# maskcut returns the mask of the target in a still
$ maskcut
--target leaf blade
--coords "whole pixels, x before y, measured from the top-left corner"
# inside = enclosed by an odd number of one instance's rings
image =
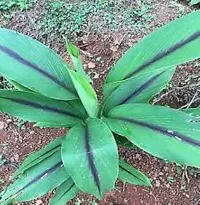
[[[92,194],[97,197],[101,198],[105,192],[109,191],[110,189],[114,187],[115,181],[118,175],[118,155],[117,146],[115,142],[114,138],[112,134],[106,125],[99,119],[89,118],[86,123],[86,128],[82,125],[78,125],[71,129],[63,142],[62,147],[62,159],[66,169],[79,189],[85,192]],[[112,161],[112,163],[109,162]]]
[[[44,123],[48,123],[54,125],[54,127],[73,126],[73,125],[81,122],[81,114],[74,109],[66,102],[48,98],[44,96],[40,95],[36,93],[20,91],[10,90],[0,90],[0,111],[5,112],[25,120],[28,120],[32,122]]]
[[[103,118],[107,123],[112,131],[118,134],[126,137],[133,143],[140,148],[153,155],[163,159],[178,163],[182,165],[186,165],[198,167],[200,166],[199,158],[200,154],[199,150],[200,142],[200,123],[196,122],[196,118],[189,115],[183,112],[172,109],[159,106],[154,106],[146,104],[129,104],[125,105],[122,105],[112,109],[108,114],[107,118]]]
[[[3,205],[9,204],[15,202],[27,201],[32,200],[47,193],[64,182],[66,180],[70,177],[69,176],[63,166],[63,164],[61,160],[60,149],[59,151],[53,154],[52,156],[48,157],[39,163],[29,169],[24,173],[19,176],[14,183],[8,186],[8,187],[0,196],[1,197],[0,202]]]
[[[150,72],[143,75],[134,77],[122,82],[121,85],[112,92],[106,100],[104,106],[104,112],[107,112],[106,113],[112,108],[119,105],[123,104],[144,103],[148,103],[151,98],[155,95],[159,93],[167,84],[171,78],[175,71],[175,68],[169,68],[165,69],[161,69],[155,72]]]
[[[70,178],[64,182],[56,189],[56,192],[52,199],[51,198],[50,205],[66,205],[66,203],[75,197],[79,191],[79,190],[76,186],[72,179]]]
[[[139,43],[132,48],[114,65],[109,74],[106,80],[106,83],[115,82],[132,77],[132,76],[141,74],[146,72],[150,70],[155,70],[164,67],[175,66],[179,64],[199,58],[200,30],[199,22],[200,12],[198,11],[184,16],[175,21],[172,22],[159,29],[139,42]],[[165,41],[162,40],[165,39]]]
[[[12,177],[12,180],[21,174],[22,174],[27,170],[51,156],[55,153],[61,149],[61,144],[64,137],[65,136],[63,136],[54,140],[48,144],[43,148],[36,152],[29,154],[20,166],[16,171]]]
[[[96,94],[94,90],[90,84],[83,76],[78,73],[71,70],[72,71],[69,71],[71,77],[78,94],[82,103],[84,106],[87,112],[90,117],[96,117],[98,113],[98,100]]]
[[[3,76],[20,84],[28,88],[33,91],[41,93],[46,96],[50,96],[53,98],[67,100],[77,99],[77,96],[70,78],[68,71],[68,67],[66,63],[55,53],[51,50],[39,42],[29,37],[7,29],[0,28],[0,72]]]
[[[147,186],[151,186],[151,181],[148,177],[138,170],[128,164],[123,160],[119,160],[119,165],[120,169],[118,178],[123,181],[136,185]]]

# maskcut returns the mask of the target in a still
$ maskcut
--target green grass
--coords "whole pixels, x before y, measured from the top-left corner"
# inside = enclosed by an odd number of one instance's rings
[[[22,11],[29,9],[36,1],[37,0],[0,0],[0,16],[1,14],[4,18],[4,19],[8,20],[12,19],[14,13],[12,12],[17,11],[19,10]]]
[[[150,14],[151,8],[151,1],[148,1],[148,3],[144,3],[142,0],[134,1],[120,0],[116,1],[108,0],[99,0],[95,1],[83,0],[78,2],[76,1],[71,1],[56,0],[58,1],[46,0],[46,12],[41,22],[40,28],[41,28],[43,35],[47,34],[54,33],[62,35],[67,36],[75,34],[86,34],[90,32],[97,33],[101,33],[107,30],[112,32],[121,30],[127,33],[134,33],[141,29],[145,29],[149,24],[152,18]]]
[[[0,3],[0,11],[10,11],[15,8],[15,9],[24,10],[29,8],[35,1],[36,0],[1,0]]]

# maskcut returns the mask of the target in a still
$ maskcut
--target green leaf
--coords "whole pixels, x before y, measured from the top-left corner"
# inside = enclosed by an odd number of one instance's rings
[[[11,84],[18,90],[23,91],[31,92],[33,91],[24,86],[12,80],[7,79],[7,81]]]
[[[124,147],[134,149],[138,148],[126,138],[122,136],[120,136],[116,134],[114,135],[115,137],[116,142],[119,147]]]
[[[85,73],[81,59],[79,49],[69,41],[66,41],[67,46],[67,50],[71,58],[74,65],[75,70],[79,73],[83,75],[89,82],[92,82],[89,76]]]
[[[48,144],[43,148],[36,152],[30,154],[24,161],[21,166],[17,170],[12,177],[12,180],[21,174],[22,174],[29,169],[34,166],[43,161],[49,157],[53,155],[61,149],[61,144],[64,137],[59,137]]]
[[[114,90],[110,96],[107,99],[104,106],[104,112],[106,113],[112,108],[118,105],[125,104],[140,103],[144,103],[149,102],[149,101],[152,97],[160,92],[167,84],[171,78],[175,70],[175,68],[169,68],[165,69],[162,69],[158,71],[147,73],[141,76],[137,76],[129,79],[123,82],[118,88]]]
[[[154,71],[161,68],[171,67],[180,64],[196,59],[200,57],[200,26],[199,22],[200,16],[200,11],[196,11],[182,17],[177,20],[170,23],[164,26],[148,36],[143,39],[136,45],[128,50],[126,54],[114,65],[106,79],[106,83],[117,82],[137,75],[141,75],[150,71]]]
[[[185,112],[189,114],[190,114],[195,117],[200,118],[200,108],[190,108],[186,110],[183,111]]]
[[[168,108],[159,106],[154,106],[146,104],[126,104],[114,108],[108,113],[107,118],[104,118],[104,120],[108,125],[112,131],[120,135],[124,136],[137,146],[142,149],[155,156],[178,163],[178,164],[192,166],[196,167],[200,167],[200,148],[200,123],[196,122],[196,118],[183,112]]]
[[[190,3],[190,5],[194,5],[200,3],[200,0],[191,0]]]
[[[151,186],[151,181],[148,177],[138,170],[128,164],[123,160],[119,160],[119,174],[118,178],[123,181],[127,182],[131,184],[145,186]]]
[[[47,193],[53,189],[61,184],[69,178],[69,176],[66,171],[62,163],[61,159],[60,150],[48,157],[34,166],[27,170],[16,179],[16,181],[5,189],[0,196],[0,204],[3,205],[7,205],[13,203],[24,201],[29,201],[39,197]]]
[[[88,81],[80,74],[71,70],[70,72],[69,72],[75,87],[82,103],[84,106],[87,112],[90,117],[96,117],[98,113],[98,102],[96,94],[94,90]]]
[[[76,196],[79,191],[79,190],[76,186],[72,179],[70,178],[67,180],[56,189],[56,192],[53,198],[51,199],[50,204],[51,205],[66,205],[67,201],[68,202]]]
[[[36,93],[11,90],[0,90],[0,111],[5,112],[19,118],[33,122],[38,122],[38,124],[46,124],[51,125],[54,127],[70,127],[78,123],[82,123],[81,114],[77,111],[65,101],[60,101],[48,98],[44,96],[40,95]]]
[[[14,81],[33,91],[38,92],[46,96],[49,96],[53,98],[65,100],[70,100],[78,98],[70,78],[68,71],[69,68],[62,58],[61,58],[55,53],[50,49],[39,42],[29,37],[7,29],[0,28],[0,73],[6,78]]]
[[[65,167],[67,171],[72,178],[76,185],[79,189],[85,192],[93,195],[98,198],[102,198],[104,194],[114,187],[118,174],[118,152],[116,143],[113,136],[111,132],[105,123],[99,119],[92,118],[88,118],[85,125],[78,125],[72,128],[68,133],[66,137],[63,141],[61,152],[62,152],[62,159]]]
[[[70,101],[67,101],[69,105],[70,105],[76,110],[81,113],[81,115],[85,120],[88,116],[88,115],[81,101],[79,100],[74,100]]]

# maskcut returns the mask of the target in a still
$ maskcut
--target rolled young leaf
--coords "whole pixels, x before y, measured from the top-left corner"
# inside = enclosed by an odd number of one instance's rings
[[[173,66],[187,62],[196,59],[200,57],[200,26],[199,22],[200,16],[200,11],[196,11],[180,18],[158,29],[153,33],[143,39],[138,43],[127,51],[127,53],[114,65],[106,79],[106,83],[116,82],[125,79],[141,74],[143,74],[150,71],[154,71],[160,68],[168,67]]]
[[[74,67],[77,72],[81,74],[90,82],[92,82],[89,76],[85,73],[83,65],[81,60],[80,53],[79,49],[74,45],[71,42],[67,41],[66,40],[67,47],[66,45],[67,49],[67,50],[70,56],[73,63]]]
[[[43,161],[47,158],[53,155],[57,152],[61,150],[61,144],[64,137],[59,137],[48,144],[43,148],[36,152],[30,154],[24,161],[12,176],[12,179],[16,178],[18,175],[22,174],[29,169],[34,166]]]
[[[113,188],[118,175],[118,171],[119,167],[118,162],[118,152],[116,143],[113,136],[111,132],[107,126],[102,120],[93,118],[88,118],[85,125],[77,125],[71,129],[69,131],[63,141],[61,150],[63,163],[67,171],[72,178],[76,185],[79,189],[85,192],[93,195],[98,198],[102,198],[104,194]]]
[[[95,91],[90,84],[86,78],[80,74],[72,70],[70,71],[69,72],[71,77],[78,94],[82,103],[84,106],[87,112],[90,117],[97,117],[98,111],[98,100]]]
[[[70,177],[69,179],[62,183],[56,190],[55,194],[51,200],[50,203],[50,205],[66,205],[66,203],[72,199],[78,194],[79,190],[76,186],[72,179]]]
[[[7,29],[0,28],[0,73],[6,78],[14,81],[36,92],[42,93],[43,95],[58,99],[67,100],[77,99],[78,98],[70,78],[68,71],[69,68],[62,58],[60,57],[50,49],[39,42],[29,37]]]
[[[60,150],[53,154],[37,164],[27,170],[16,179],[14,183],[7,187],[4,192],[1,193],[0,198],[0,204],[2,205],[6,205],[17,202],[24,201],[29,201],[39,197],[47,193],[53,189],[61,184],[69,178],[69,176],[65,169],[61,160]]]
[[[137,146],[142,149],[155,156],[183,165],[193,166],[196,167],[200,167],[200,123],[196,122],[196,118],[183,112],[168,108],[159,106],[154,106],[146,104],[127,104],[125,105],[117,106],[110,111],[107,116],[104,120],[108,125],[112,131],[120,135],[124,136]]]
[[[66,102],[53,99],[46,97],[36,93],[20,91],[10,90],[0,90],[0,111],[5,112],[19,118],[33,122],[37,122],[43,124],[51,125],[53,127],[70,127],[78,123],[82,122],[82,115]]]
[[[125,81],[116,89],[111,94],[106,101],[104,107],[104,111],[105,113],[109,111],[112,108],[118,105],[124,104],[141,103],[145,103],[149,101],[153,96],[157,94],[164,88],[171,78],[175,70],[175,68],[167,68],[165,69],[161,69],[158,71],[147,73],[141,76],[137,76],[129,79]]]
[[[145,186],[151,186],[151,181],[148,177],[138,170],[128,164],[123,160],[121,160],[123,159],[119,160],[119,174],[118,178],[123,181],[131,184]]]

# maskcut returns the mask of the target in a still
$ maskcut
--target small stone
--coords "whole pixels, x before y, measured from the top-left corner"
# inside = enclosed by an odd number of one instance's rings
[[[115,34],[114,43],[116,45],[120,45],[123,41],[123,37],[124,39],[123,35],[119,34],[117,34],[116,36]]]
[[[156,181],[155,185],[156,187],[160,187],[160,180],[156,180],[155,183]]]
[[[96,67],[95,63],[91,62],[88,63],[88,68],[90,68],[91,69]]]
[[[159,172],[159,175],[162,176],[165,174],[163,172]]]
[[[2,121],[0,121],[0,130],[3,130],[5,127],[5,123]]]
[[[19,156],[20,155],[16,154],[14,156],[10,158],[10,160],[12,163],[20,161],[19,160]]]
[[[166,184],[166,186],[165,184],[166,188],[170,188],[170,184]]]
[[[141,158],[140,157],[140,154],[136,154],[135,157],[137,159]]]
[[[12,121],[11,119],[7,119],[6,121],[9,125]]]
[[[43,204],[43,201],[41,200],[37,200],[35,204],[35,205],[39,205]]]
[[[165,173],[166,172],[170,169],[169,168],[165,166],[164,169]]]
[[[113,45],[109,48],[114,52],[118,51],[118,46]]]
[[[19,156],[20,155],[16,154],[14,156],[15,161],[18,162],[19,160]]]

